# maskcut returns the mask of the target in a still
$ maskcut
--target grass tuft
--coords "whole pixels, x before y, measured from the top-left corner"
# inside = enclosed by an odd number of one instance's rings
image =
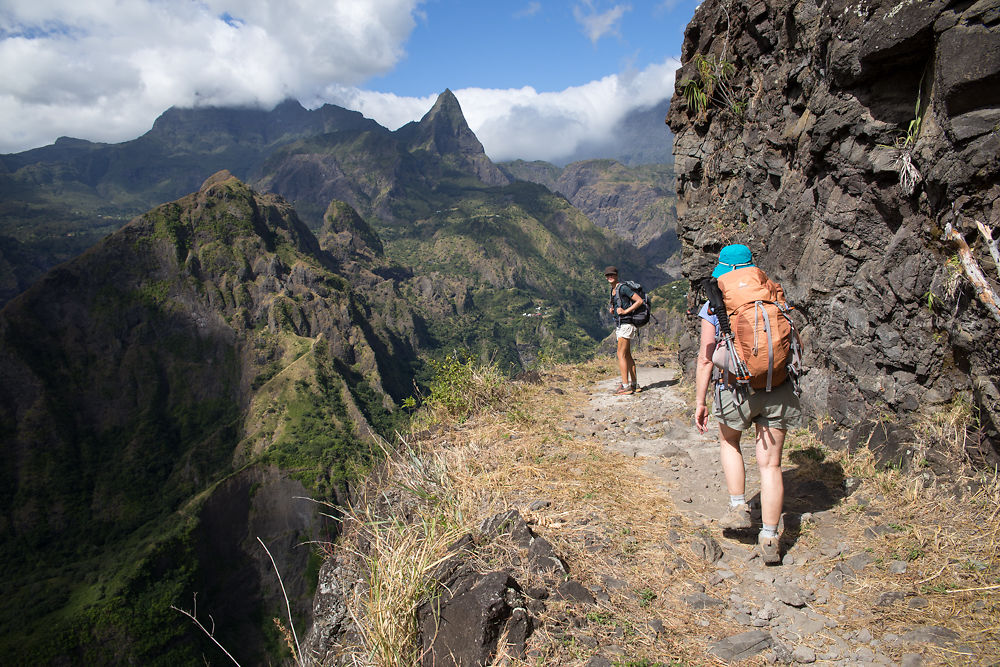
[[[511,412],[514,406],[509,380],[494,362],[480,363],[467,354],[456,352],[441,360],[430,362],[435,375],[429,386],[429,394],[416,418],[417,423],[437,423],[454,420],[460,423],[477,414],[490,413],[495,415]]]
[[[439,459],[431,453],[423,452],[401,439],[400,446],[392,452],[384,441],[385,463],[370,482],[363,497],[350,508],[344,518],[346,539],[340,543],[360,562],[364,585],[356,587],[347,602],[348,610],[357,630],[358,644],[347,648],[355,663],[380,667],[402,667],[420,663],[416,609],[434,594],[436,584],[431,574],[449,554],[448,549],[464,532],[462,517],[454,502],[449,479]]]

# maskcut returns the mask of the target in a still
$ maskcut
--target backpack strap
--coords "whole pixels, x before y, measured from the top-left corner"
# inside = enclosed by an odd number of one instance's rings
[[[762,316],[767,342],[768,360],[768,364],[766,380],[766,392],[772,391],[772,381],[774,366],[774,355],[772,331],[768,315],[760,300],[755,303],[755,313],[754,344],[753,351],[755,355],[758,348],[758,339],[759,331],[757,325],[758,319]]]
[[[720,327],[720,333],[727,335],[731,335],[731,331],[728,316],[723,297],[716,278],[711,278],[702,282],[703,288],[712,310],[718,319]]]
[[[615,287],[613,296],[612,297],[612,307],[614,310],[616,324],[619,326],[622,324],[622,316],[617,312],[617,308],[621,308],[622,306],[621,288],[624,283],[620,282]]]

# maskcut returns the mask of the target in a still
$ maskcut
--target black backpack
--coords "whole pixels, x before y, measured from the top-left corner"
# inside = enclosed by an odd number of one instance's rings
[[[621,307],[627,307],[621,299],[620,288],[623,284],[627,286],[640,296],[644,304],[628,315],[615,315],[620,324],[631,324],[637,327],[645,326],[650,321],[650,309],[649,302],[644,289],[640,283],[630,280],[620,282],[617,288],[619,302],[623,304]],[[612,299],[612,307],[614,303]]]

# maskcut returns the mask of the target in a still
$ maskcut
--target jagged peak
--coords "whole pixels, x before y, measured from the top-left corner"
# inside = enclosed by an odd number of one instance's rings
[[[425,151],[440,156],[454,165],[472,172],[481,180],[490,185],[502,185],[509,184],[510,180],[489,160],[481,143],[466,121],[458,100],[450,89],[446,89],[439,96],[433,106],[418,123],[411,123],[397,130],[397,134],[407,145],[410,151]]]
[[[469,127],[465,118],[459,101],[449,89],[445,89],[439,96],[432,107],[419,122],[419,126],[425,131],[431,131],[437,134],[444,131],[456,136],[475,135]]]
[[[438,97],[431,109],[424,117],[438,115],[443,113],[449,115],[456,114],[462,116],[464,121],[464,116],[458,99],[450,89],[446,88]]]
[[[410,130],[414,136],[413,147],[420,145],[428,148],[435,147],[440,153],[454,151],[459,143],[467,148],[469,138],[479,144],[466,121],[457,100],[451,92],[447,90],[442,93],[429,111],[423,116],[419,122],[411,126]]]

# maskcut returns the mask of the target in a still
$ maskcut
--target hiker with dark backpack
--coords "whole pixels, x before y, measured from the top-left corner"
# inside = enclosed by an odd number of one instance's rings
[[[773,564],[781,561],[778,529],[783,505],[782,450],[787,429],[800,426],[801,419],[797,381],[801,344],[787,311],[783,290],[754,265],[751,252],[747,246],[738,244],[724,247],[710,279],[703,284],[708,299],[699,312],[701,328],[696,377],[696,426],[701,433],[708,431],[708,411],[706,399],[710,384],[714,384],[714,413],[719,423],[720,437],[720,457],[730,497],[729,508],[719,523],[724,529],[743,530],[753,527],[745,492],[745,468],[740,442],[742,432],[754,423],[756,435],[756,454],[761,483],[760,495],[762,528],[758,536],[759,551],[765,564]]]
[[[631,341],[638,336],[638,327],[648,322],[649,310],[641,285],[631,281],[619,282],[617,268],[609,265],[605,270],[605,275],[610,284],[611,290],[610,311],[616,322],[617,356],[621,377],[621,384],[614,393],[618,395],[631,395],[641,390],[637,382],[636,365],[631,353]]]

